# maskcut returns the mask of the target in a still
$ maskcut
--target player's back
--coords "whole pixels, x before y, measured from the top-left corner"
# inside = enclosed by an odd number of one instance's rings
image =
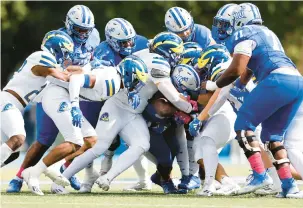
[[[232,54],[236,45],[240,42],[247,40],[253,40],[253,49],[252,53],[251,58],[248,64],[248,68],[252,70],[258,81],[262,80],[271,72],[276,69],[281,68],[296,68],[295,64],[287,57],[281,44],[278,38],[273,31],[269,30],[267,27],[259,25],[247,25],[234,32],[231,37],[226,44],[226,46],[230,52]]]
[[[158,89],[155,83],[160,81],[163,79],[169,79],[170,81],[170,66],[166,60],[161,56],[157,54],[149,52],[149,49],[145,49],[132,54],[142,59],[146,65],[148,69],[148,78],[145,84],[143,85],[139,83],[136,87],[137,92],[138,91],[140,98],[140,104],[137,108],[136,110],[131,109],[131,107],[128,103],[128,99],[126,90],[121,90],[117,95],[118,99],[125,105],[129,106],[128,109],[134,112],[138,113],[142,113],[145,108],[148,104],[148,100],[158,91]]]
[[[4,90],[9,89],[15,91],[25,102],[27,104],[36,97],[36,96],[40,91],[42,87],[46,81],[45,77],[37,76],[32,73],[32,68],[37,65],[43,66],[51,68],[55,68],[57,63],[54,56],[48,52],[44,51],[38,51],[31,54],[24,62],[17,72],[15,72],[12,78],[5,87]]]
[[[211,32],[208,28],[202,25],[196,24],[194,26],[194,33],[191,42],[195,42],[199,44],[202,48],[203,49],[205,49],[211,42],[212,41]]]

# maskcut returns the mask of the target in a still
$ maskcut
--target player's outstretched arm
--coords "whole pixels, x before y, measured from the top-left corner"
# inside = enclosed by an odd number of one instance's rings
[[[46,76],[51,76],[57,79],[64,81],[68,81],[69,77],[67,73],[63,72],[59,69],[57,68],[53,68],[37,65],[31,69],[33,74],[37,76],[48,77]]]

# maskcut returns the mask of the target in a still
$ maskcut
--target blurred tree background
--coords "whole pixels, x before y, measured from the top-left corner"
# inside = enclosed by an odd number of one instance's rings
[[[123,17],[132,23],[137,33],[145,36],[151,38],[156,34],[164,30],[164,16],[167,9],[173,6],[178,6],[183,7],[192,13],[195,22],[206,26],[211,29],[213,18],[220,7],[227,3],[232,3],[228,1],[222,2],[209,2],[203,1],[197,2],[193,1],[183,2],[174,2],[162,1],[148,2],[144,1],[140,2],[119,2],[115,1],[111,2],[79,2],[81,1],[73,2],[58,1],[48,2],[43,1],[37,2],[33,1],[29,2],[23,1],[1,1],[1,23],[2,27],[1,32],[1,82],[4,87],[11,75],[23,62],[26,57],[35,51],[40,50],[40,45],[45,33],[51,30],[57,29],[64,26],[65,17],[68,10],[73,6],[77,4],[83,4],[89,7],[94,14],[95,18],[96,28],[100,31],[101,39],[104,40],[104,28],[106,24],[111,18],[118,17]],[[287,53],[297,65],[297,66],[303,73],[303,2],[252,2],[259,7],[265,25],[274,31],[280,39]]]

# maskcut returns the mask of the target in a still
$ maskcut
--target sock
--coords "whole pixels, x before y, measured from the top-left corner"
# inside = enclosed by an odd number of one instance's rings
[[[208,137],[202,137],[202,143],[201,141],[203,155],[203,159],[205,172],[205,183],[209,183],[208,184],[212,183],[215,178],[216,171],[218,164],[219,160],[215,142],[214,141],[214,140]]]
[[[264,173],[265,169],[264,164],[263,164],[260,152],[257,152],[255,153],[248,158],[248,160],[250,164],[252,169],[259,174]]]
[[[199,176],[198,175],[199,171],[199,166],[195,160],[194,154],[195,154],[193,150],[193,141],[191,140],[187,140],[187,146],[189,161],[189,175]]]
[[[85,169],[86,176],[87,175],[92,175],[94,171],[93,163],[95,163],[93,161],[90,163],[89,164]]]
[[[114,151],[108,150],[104,153],[104,157],[105,156],[110,158],[114,156]]]
[[[292,177],[289,165],[281,167],[277,170],[277,172],[278,174],[280,179],[282,180],[283,179],[292,178]]]
[[[188,153],[186,141],[183,142],[185,143],[180,143],[179,151],[176,156],[179,167],[182,174],[182,176],[188,176],[189,174],[189,164]]]
[[[47,168],[48,167],[44,164],[43,160],[40,160],[36,165],[32,167],[34,171],[33,170],[33,174],[37,177],[41,177],[40,176]]]
[[[268,173],[273,180],[273,185],[275,189],[277,189],[281,187],[281,182],[279,176],[275,167],[271,167],[269,168],[268,169]]]
[[[110,182],[111,181],[120,174],[128,168],[138,160],[139,158],[144,152],[143,148],[136,146],[130,146],[127,150],[120,155],[116,162],[112,167],[106,175]]]
[[[64,170],[72,163],[69,161],[67,161],[62,165],[63,169]]]
[[[0,160],[1,158],[1,164],[3,164],[9,157],[13,152],[13,150],[5,143],[4,142],[1,146],[0,150],[1,154]]]
[[[21,166],[19,170],[16,175],[18,178],[23,179],[23,177],[21,175],[24,169],[22,166]]]
[[[80,155],[74,159],[72,163],[69,166],[63,173],[62,175],[68,179],[70,179],[70,178],[81,170],[88,166],[92,161],[98,157],[93,153],[92,149],[89,149],[81,155]]]
[[[134,168],[139,178],[139,181],[144,183],[145,182],[149,181],[148,168],[148,162],[147,158],[142,155],[133,165]]]

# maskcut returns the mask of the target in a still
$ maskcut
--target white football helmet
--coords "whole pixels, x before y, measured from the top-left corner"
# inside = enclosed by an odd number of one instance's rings
[[[242,3],[235,8],[232,14],[231,20],[230,24],[231,22],[232,27],[236,30],[246,25],[256,24],[260,24],[261,25],[263,21],[262,20],[261,15],[257,6],[251,3]]]
[[[236,4],[230,3],[232,4],[227,4],[220,8],[217,13],[213,20],[212,31],[212,36],[215,40],[220,39],[218,40],[223,40],[233,33],[232,28],[230,22],[230,18],[231,20],[233,10],[237,7],[237,4]]]
[[[135,46],[135,41],[136,33],[131,23],[126,20],[122,18],[114,18],[108,22],[105,28],[105,32],[106,40],[113,49],[117,52],[123,55],[130,55],[132,52],[132,50]]]
[[[176,66],[171,76],[172,81],[177,90],[181,93],[186,92],[192,91],[196,91],[200,89],[200,79],[198,73],[196,72],[192,66],[184,64],[180,64]]]
[[[175,33],[181,37],[183,41],[191,41],[191,39],[193,32],[194,26],[194,22],[192,17],[188,11],[180,7],[172,7],[166,12],[165,17],[165,25],[168,31]]]
[[[75,40],[79,43],[83,43],[87,40],[93,29],[95,27],[94,16],[90,9],[87,7],[83,5],[76,5],[69,10],[67,14],[65,24],[67,31],[69,35],[73,35]]]

